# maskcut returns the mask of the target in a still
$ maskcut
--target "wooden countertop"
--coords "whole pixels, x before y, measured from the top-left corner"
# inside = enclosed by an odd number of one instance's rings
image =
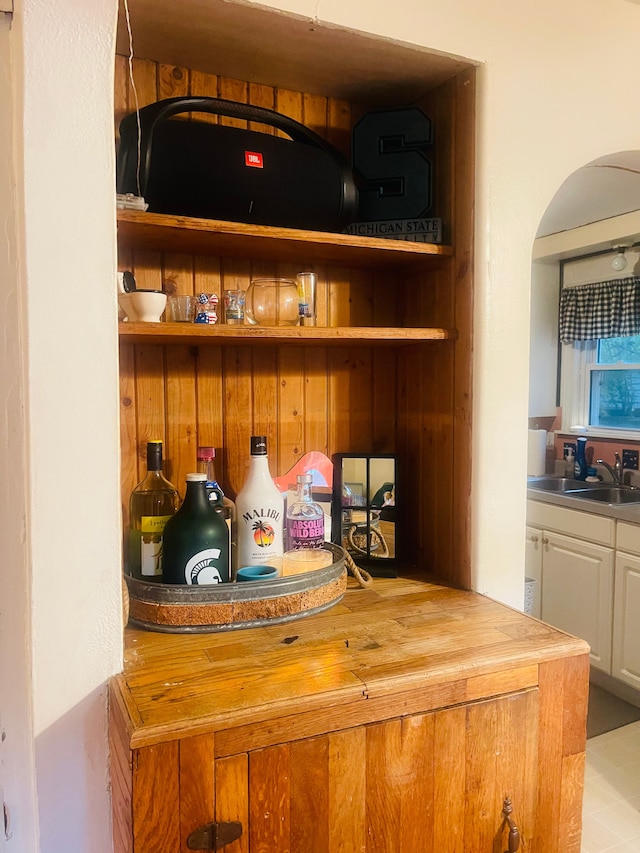
[[[406,579],[376,579],[370,590],[354,586],[350,586],[343,600],[328,611],[289,623],[234,632],[191,635],[173,635],[126,629],[124,672],[111,680],[112,711],[119,716],[132,748],[207,732],[216,733],[216,755],[231,754],[239,743],[260,746],[291,735],[293,725],[300,736],[311,736],[334,728],[355,725],[537,686],[539,662],[589,654],[587,643],[478,594]]]

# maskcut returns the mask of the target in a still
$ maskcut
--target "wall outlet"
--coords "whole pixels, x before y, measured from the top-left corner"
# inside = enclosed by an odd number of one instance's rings
[[[576,443],[564,442],[563,449],[563,457],[566,458],[568,450],[571,450],[575,458],[576,452]]]
[[[639,454],[638,450],[622,449],[622,461],[624,469],[633,470],[638,470],[639,464]]]

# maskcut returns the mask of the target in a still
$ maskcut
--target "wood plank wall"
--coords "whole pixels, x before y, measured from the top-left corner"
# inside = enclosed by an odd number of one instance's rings
[[[424,345],[404,351],[361,347],[199,347],[122,344],[120,351],[121,386],[122,504],[125,528],[128,521],[128,496],[145,471],[145,443],[150,439],[164,440],[165,472],[183,495],[185,474],[194,470],[197,445],[214,445],[217,450],[216,474],[226,492],[235,498],[247,470],[250,434],[267,434],[272,475],[281,476],[306,452],[395,452],[400,454],[407,506],[406,529],[411,554],[429,570],[467,586],[469,555],[467,531],[451,515],[455,495],[453,429],[456,364],[453,343]],[[454,326],[456,306],[452,261],[444,260],[435,272],[426,273],[418,268],[405,273],[314,265],[311,257],[307,268],[318,274],[318,325]],[[264,86],[134,58],[133,74],[139,107],[163,98],[188,95],[220,97],[272,108],[308,125],[348,155],[351,122],[366,108],[322,97]],[[227,259],[166,252],[133,251],[120,253],[119,270],[132,269],[139,287],[178,293],[221,292],[225,288],[247,288],[252,277],[263,275],[293,276],[300,268],[289,264],[272,264],[248,258]],[[453,124],[451,85],[425,103],[440,123],[438,203],[448,230],[452,215]],[[119,120],[136,106],[126,57],[117,56],[115,78],[116,145]],[[206,116],[210,120],[243,126],[239,120]]]

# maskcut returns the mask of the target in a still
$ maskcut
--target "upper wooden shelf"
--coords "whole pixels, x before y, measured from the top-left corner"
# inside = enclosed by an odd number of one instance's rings
[[[118,327],[122,342],[166,345],[170,344],[203,345],[246,345],[319,344],[325,346],[344,346],[380,344],[407,345],[429,341],[455,339],[455,331],[439,328],[340,327],[280,327],[242,326],[163,322],[159,323],[121,322]]]
[[[121,249],[136,249],[203,254],[230,257],[246,257],[284,262],[327,263],[351,266],[412,266],[425,260],[435,262],[453,254],[452,246],[423,243],[417,243],[381,238],[358,237],[339,233],[332,233],[158,214],[131,210],[117,210],[118,240]]]

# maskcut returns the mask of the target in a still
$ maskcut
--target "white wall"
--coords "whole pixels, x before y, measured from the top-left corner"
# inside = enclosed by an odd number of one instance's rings
[[[23,547],[13,548],[13,569],[21,573],[8,606],[23,607],[29,582],[32,589],[29,636],[32,652],[33,721],[42,852],[57,853],[105,853],[109,848],[104,684],[120,662],[117,408],[112,126],[112,31],[116,0],[16,0],[16,76],[15,129],[24,146],[24,183],[19,179],[18,192],[25,225],[19,279],[27,310],[24,349],[28,367],[28,541],[32,562],[25,578]],[[640,111],[628,109],[628,95],[638,89],[637,40],[640,8],[622,0],[548,0],[514,6],[501,0],[455,0],[437,5],[415,0],[392,4],[368,0],[262,0],[264,5],[460,55],[484,63],[479,78],[478,115],[476,285],[473,481],[473,575],[475,588],[508,602],[521,603],[523,587],[529,306],[532,243],[542,214],[561,182],[579,166],[604,154],[635,148],[640,137]],[[29,830],[23,826],[23,844],[13,844],[20,853],[30,850]],[[15,795],[29,799],[29,771]],[[22,445],[19,434],[10,440],[17,453]],[[9,635],[17,650],[20,641],[19,632]],[[513,493],[516,482],[523,482],[521,496]]]
[[[555,417],[557,401],[558,338],[558,313],[560,286],[559,281],[559,266],[557,262],[537,262],[532,265],[531,290],[530,349],[529,398],[528,417],[533,418]]]
[[[6,454],[25,499],[10,509],[16,528],[9,534],[12,582],[1,629],[17,658],[2,675],[13,686],[2,709],[8,744],[30,727],[23,777],[4,779],[4,795],[15,818],[7,849],[22,853],[106,853],[111,849],[106,726],[106,682],[121,667],[120,556],[118,465],[117,346],[115,290],[115,225],[113,187],[113,65],[116,0],[16,0],[13,24],[8,36],[14,85],[13,116],[17,210],[18,252],[11,257],[11,315],[2,317],[6,335],[18,335],[23,315],[22,354],[12,347],[12,363],[3,365],[3,379],[13,383],[2,396],[16,423]],[[17,708],[25,714],[25,724],[14,729]],[[24,683],[31,693],[31,707],[25,696]]]
[[[1,403],[0,434],[0,539],[2,550],[0,580],[0,729],[6,736],[0,739],[0,800],[7,801],[10,812],[10,839],[0,843],[0,850],[35,850],[37,824],[35,806],[35,769],[33,743],[33,720],[31,702],[31,649],[28,547],[25,537],[27,504],[23,367],[23,300],[18,277],[16,211],[14,201],[14,147],[12,133],[12,79],[9,16],[0,15],[0,167],[0,232],[5,236],[0,242],[0,281],[2,285],[2,309],[0,313],[0,399]],[[0,829],[0,839],[4,839],[4,832]]]

